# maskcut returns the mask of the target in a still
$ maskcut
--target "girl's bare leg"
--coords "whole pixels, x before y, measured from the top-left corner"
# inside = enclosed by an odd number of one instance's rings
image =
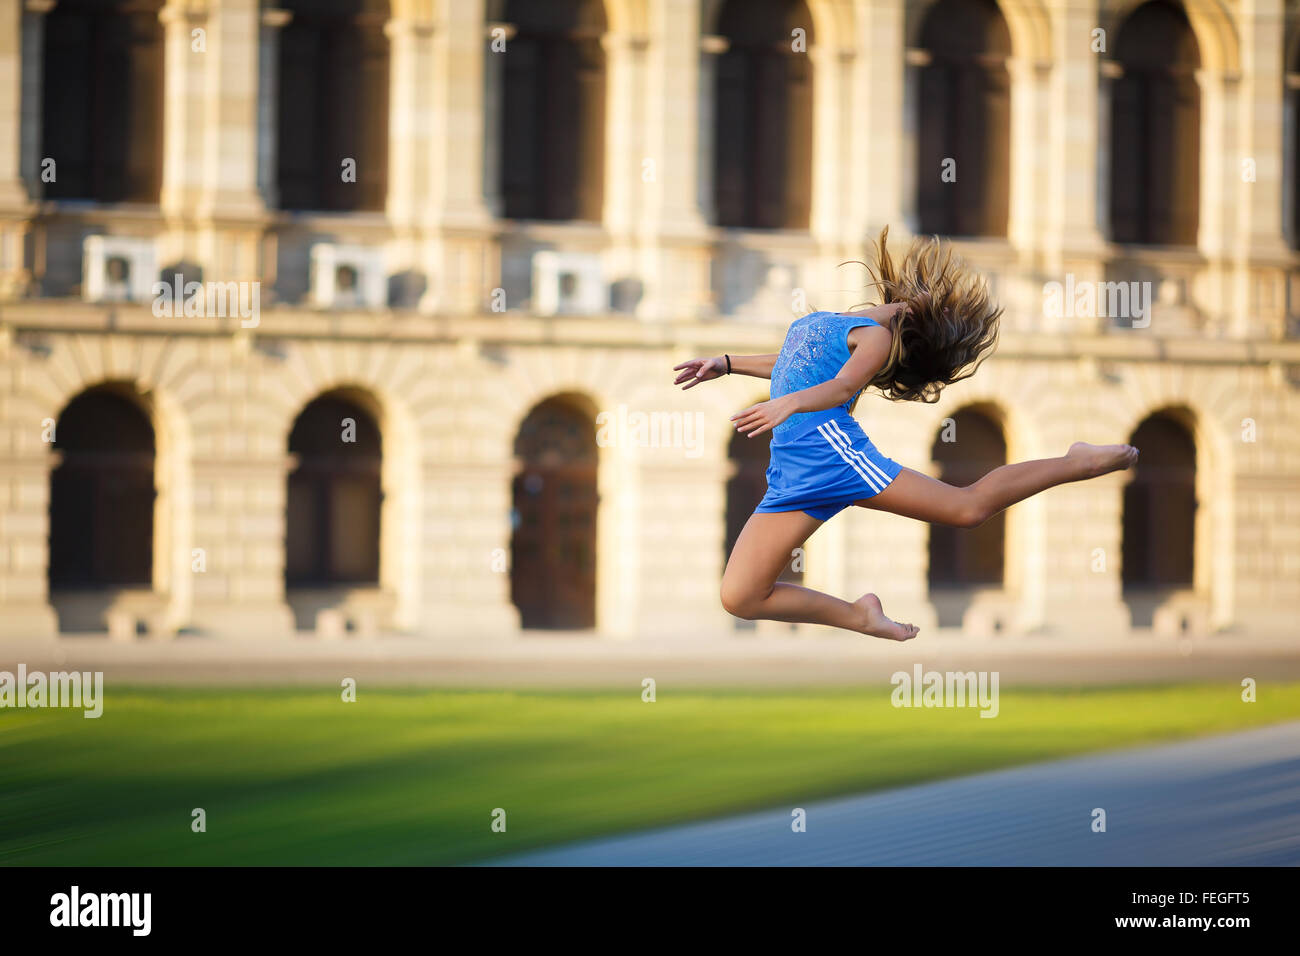
[[[872,498],[856,502],[859,506],[885,511],[928,522],[968,528],[977,526],[1013,504],[1056,485],[1081,480],[1132,467],[1137,462],[1138,450],[1128,445],[1097,446],[1079,442],[1072,445],[1064,457],[1001,465],[968,487],[955,487],[907,468],[882,492]]]
[[[875,595],[869,594],[851,603],[809,588],[777,581],[779,575],[792,558],[792,552],[803,544],[822,523],[804,512],[752,514],[739,536],[724,573],[721,590],[722,603],[729,612],[742,618],[828,625],[893,640],[908,640],[918,632],[914,626],[894,622],[885,616]]]

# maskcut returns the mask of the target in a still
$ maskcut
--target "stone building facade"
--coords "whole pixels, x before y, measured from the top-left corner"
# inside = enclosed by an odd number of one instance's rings
[[[1145,451],[1137,473],[1052,490],[976,531],[954,532],[856,508],[818,530],[790,574],[844,597],[875,590],[898,617],[971,635],[1290,634],[1300,614],[1300,254],[1296,253],[1300,12],[1284,0],[1002,0],[604,0],[324,0],[320,2],[0,0],[0,636],[206,634],[234,638],[403,632],[460,641],[554,627],[616,638],[742,630],[717,601],[726,547],[760,490],[765,450],[734,438],[727,416],[766,395],[763,381],[730,378],[682,393],[671,386],[674,363],[703,354],[775,352],[792,317],[869,300],[860,261],[885,223],[894,239],[940,231],[988,278],[1007,310],[997,355],[932,406],[863,399],[857,413],[878,447],[906,465],[962,483],[1002,461],[1060,455],[1073,440],[1136,441]]]

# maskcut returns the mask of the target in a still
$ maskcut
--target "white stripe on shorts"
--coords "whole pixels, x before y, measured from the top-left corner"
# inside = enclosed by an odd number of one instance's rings
[[[832,420],[827,424],[842,437],[844,442],[849,448],[885,485],[889,484],[890,480],[880,467],[870,460],[865,453],[853,449],[849,438],[844,432],[837,421]]]
[[[817,428],[827,442],[835,449],[842,459],[852,467],[874,492],[878,493],[883,489],[874,478],[874,476],[865,471],[855,458],[851,457],[840,444],[831,431],[830,431],[825,423]]]

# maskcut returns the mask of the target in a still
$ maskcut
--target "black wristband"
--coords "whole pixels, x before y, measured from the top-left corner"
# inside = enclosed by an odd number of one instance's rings
[[[729,376],[732,372],[731,362],[729,355],[724,354],[727,364],[727,373]]]

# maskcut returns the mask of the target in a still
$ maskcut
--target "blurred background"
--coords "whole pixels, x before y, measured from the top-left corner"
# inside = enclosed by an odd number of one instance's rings
[[[764,381],[730,379],[680,394],[670,367],[692,356],[776,351],[793,317],[872,300],[862,259],[885,224],[900,251],[909,234],[942,234],[989,280],[1008,311],[997,356],[933,407],[861,403],[863,427],[891,458],[962,485],[1004,461],[1058,455],[1074,440],[1135,442],[1143,451],[1137,472],[1053,491],[972,532],[930,527],[876,514],[847,514],[817,533],[786,576],[841,595],[878,591],[894,616],[969,636],[1288,635],[1300,611],[1300,447],[1297,421],[1300,21],[1285,4],[816,0],[457,0],[168,3],[0,0],[0,468],[0,635],[432,636],[452,641],[558,631],[629,640],[680,633],[750,634],[720,609],[716,588],[729,546],[764,489],[765,442],[735,439],[727,415],[766,396]]]

